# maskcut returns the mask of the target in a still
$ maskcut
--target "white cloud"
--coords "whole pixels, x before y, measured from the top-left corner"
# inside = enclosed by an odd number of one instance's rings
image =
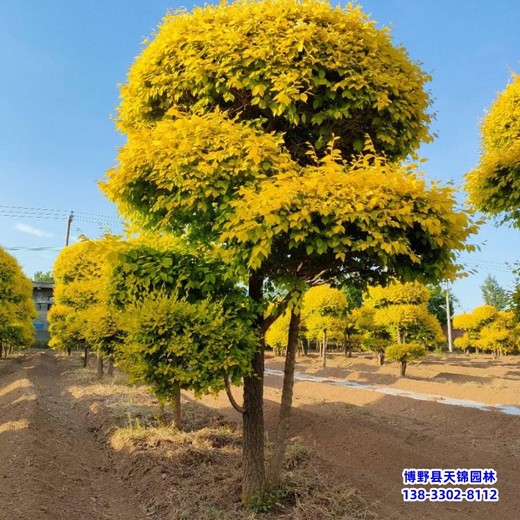
[[[53,236],[52,233],[21,223],[17,223],[14,228],[24,233],[30,234],[39,237],[48,237]]]

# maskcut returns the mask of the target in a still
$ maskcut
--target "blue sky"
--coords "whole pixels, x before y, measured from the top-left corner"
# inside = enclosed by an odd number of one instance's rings
[[[118,84],[124,82],[129,67],[142,48],[141,42],[149,36],[169,8],[192,8],[195,3],[157,0],[108,0],[104,1],[68,0],[1,0],[0,13],[3,27],[0,36],[0,244],[16,256],[29,277],[37,270],[49,270],[65,239],[67,214],[72,210],[76,214],[71,231],[73,239],[82,233],[95,238],[107,227],[116,232],[120,230],[115,209],[103,196],[96,183],[112,165],[123,139],[116,131],[110,118],[118,102]],[[429,160],[424,167],[428,177],[462,184],[464,174],[477,164],[479,153],[479,122],[498,93],[506,87],[511,71],[520,72],[520,3],[516,0],[498,0],[492,4],[480,1],[446,0],[369,0],[360,4],[381,25],[391,25],[395,43],[402,44],[433,78],[429,88],[435,101],[436,118],[431,129],[439,135],[436,141],[422,148],[420,154]],[[479,286],[487,274],[493,274],[504,287],[512,289],[513,279],[509,265],[520,259],[520,231],[491,224],[484,225],[475,240],[481,247],[479,252],[464,256],[466,265],[477,272],[455,283],[453,288],[461,303],[459,310],[469,310],[482,302]]]

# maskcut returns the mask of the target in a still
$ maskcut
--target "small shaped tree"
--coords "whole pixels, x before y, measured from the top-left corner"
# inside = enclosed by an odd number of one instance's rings
[[[410,343],[395,343],[387,347],[385,351],[386,357],[390,360],[399,362],[400,366],[400,373],[401,377],[405,377],[408,362],[423,357],[428,353],[424,345],[414,342]]]
[[[375,323],[375,309],[365,306],[356,309],[351,313],[357,329],[362,333],[361,342],[362,349],[372,352],[376,354],[379,366],[384,366],[385,354],[386,347],[391,343],[390,335],[384,327]]]
[[[192,390],[198,395],[225,389],[232,405],[242,413],[242,408],[236,403],[231,393],[230,383],[240,384],[241,378],[249,375],[251,357],[258,346],[258,337],[251,331],[252,313],[247,296],[230,270],[210,249],[198,254],[183,241],[146,235],[138,239],[130,241],[118,248],[110,276],[109,287],[110,302],[123,313],[126,338],[120,350],[120,362],[133,377],[150,385],[160,401],[173,404],[176,414],[175,423],[181,427],[181,389]]]
[[[504,354],[512,352],[516,346],[516,343],[514,331],[516,326],[514,313],[510,311],[509,312],[503,311],[496,314],[494,319],[486,325],[481,328],[479,332],[479,336],[476,342],[479,347],[484,351],[492,351],[495,357],[499,357]]]
[[[348,306],[347,299],[345,293],[339,289],[332,288],[326,284],[308,289],[303,298],[303,306],[302,315],[306,325],[307,333],[307,337],[321,342],[321,353],[323,366],[326,367],[327,351],[327,346],[329,341],[337,344],[344,344],[347,326],[346,318]]]
[[[269,328],[266,333],[265,338],[266,345],[270,346],[273,350],[276,356],[279,356],[286,352],[290,320],[290,311],[286,311],[283,315],[279,316]]]
[[[109,258],[113,251],[111,246],[119,241],[108,236],[103,239],[94,241],[86,239],[67,247],[58,255],[53,268],[53,276],[55,280],[54,296],[56,304],[49,313],[49,328],[51,335],[50,346],[54,348],[63,348],[69,351],[74,346],[80,346],[84,348],[84,364],[87,365],[89,348],[94,347],[98,354],[98,371],[102,376],[103,358],[104,351],[101,347],[100,338],[106,325],[100,321],[93,323],[95,319],[102,320],[102,314],[109,314],[107,294],[107,290],[109,267]],[[111,334],[109,334],[105,346],[110,342]]]
[[[390,337],[394,338],[395,344],[385,348],[385,356],[391,351],[394,360],[398,360],[401,364],[401,373],[403,376],[406,369],[406,363],[412,359],[416,359],[419,354],[426,355],[426,346],[431,347],[444,342],[444,336],[439,322],[435,316],[430,313],[427,306],[430,295],[428,288],[419,282],[413,282],[405,283],[393,282],[384,288],[380,286],[369,288],[368,295],[365,301],[366,305],[374,309],[374,323],[386,330]],[[409,348],[399,346],[412,343],[415,344]],[[421,345],[421,350],[416,346]],[[396,355],[400,356],[396,359]]]
[[[248,324],[225,310],[222,304],[208,299],[191,303],[174,295],[153,294],[127,309],[127,337],[124,349],[124,367],[135,379],[150,385],[159,399],[173,405],[175,412],[174,424],[177,428],[182,429],[181,402],[181,389],[193,390],[196,395],[218,392],[226,388],[229,380],[237,385],[250,371],[250,359],[258,343]]]

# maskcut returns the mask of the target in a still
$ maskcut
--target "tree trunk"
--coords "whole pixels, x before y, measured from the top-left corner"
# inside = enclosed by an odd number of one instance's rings
[[[173,421],[174,427],[178,429],[178,430],[182,430],[182,418],[181,391],[179,385],[175,390],[173,395],[174,403],[174,416]]]
[[[400,375],[401,377],[405,377],[406,369],[407,365],[407,361],[403,361],[405,360],[401,361],[400,362]]]
[[[250,503],[254,498],[263,495],[265,486],[264,445],[263,385],[264,371],[264,335],[262,334],[258,348],[252,359],[252,374],[244,378],[243,451],[242,501],[246,504]],[[263,299],[263,275],[256,271],[252,271],[249,277],[249,297],[260,306]],[[259,311],[255,321],[256,329],[261,331],[264,319],[262,311]]]
[[[104,374],[104,363],[103,356],[100,354],[98,354],[97,357],[97,376],[98,378],[102,378]]]
[[[159,399],[159,410],[158,419],[159,421],[162,426],[167,426],[167,422],[165,410],[165,404],[163,400]]]
[[[326,367],[327,347],[327,333],[325,328],[323,331],[323,346],[322,363],[322,367],[325,368]]]
[[[304,356],[308,356],[308,344],[306,339],[302,339],[302,346],[303,354]]]
[[[69,356],[70,358],[71,354],[71,349],[72,351],[71,347],[68,347],[66,348],[67,356]]]
[[[299,311],[297,315],[293,309],[291,313],[283,382],[283,386],[280,411],[276,439],[270,464],[267,477],[267,484],[269,489],[273,490],[279,487],[280,480],[285,454],[290,423],[292,404],[294,382],[295,356],[301,319],[301,315]]]
[[[383,351],[379,351],[378,353],[377,351],[377,358],[379,366],[383,366],[385,361],[385,354]]]
[[[110,356],[107,361],[107,375],[109,376],[113,376],[114,374],[114,362],[112,358]]]
[[[344,353],[347,358],[351,358],[352,356],[352,343],[350,339],[350,335],[347,331],[347,333],[345,333]]]
[[[90,347],[86,346],[84,348],[84,354],[83,365],[85,369],[88,365],[89,357],[89,348]]]

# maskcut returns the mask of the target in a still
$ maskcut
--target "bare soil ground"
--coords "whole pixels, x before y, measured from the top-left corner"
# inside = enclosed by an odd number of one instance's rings
[[[291,435],[314,447],[321,460],[320,471],[331,474],[361,491],[368,502],[385,520],[426,519],[516,520],[520,518],[520,417],[429,402],[312,382],[296,382]],[[520,406],[520,357],[514,356],[496,360],[490,356],[432,355],[409,366],[406,379],[398,378],[398,366],[394,363],[379,367],[369,354],[357,353],[349,359],[340,354],[332,354],[324,370],[316,355],[298,358],[297,371],[333,379],[337,378],[477,401],[485,403]],[[498,474],[499,503],[403,503],[401,491],[403,468],[494,468]],[[281,377],[267,376],[265,381],[266,421],[273,435],[281,395]],[[205,398],[204,402],[232,416],[233,412],[224,397]],[[283,360],[270,356],[266,361],[266,367],[283,370]]]
[[[0,375],[0,520],[102,520],[140,520],[144,517],[134,496],[120,481],[111,462],[110,453],[99,444],[84,411],[66,390],[60,375],[61,369],[54,355],[46,353],[33,353],[2,364]]]
[[[114,383],[99,385],[80,367],[79,358],[66,359],[49,352],[26,353],[14,360],[0,362],[0,520],[167,519],[221,520],[255,518],[239,508],[239,430],[219,417],[239,423],[240,417],[228,404],[225,396],[203,398],[201,405],[192,405],[192,396],[185,394],[187,423],[195,429],[197,421],[201,422],[194,436],[174,436],[158,428],[151,435],[142,427],[156,412],[155,400],[141,389]],[[404,398],[319,383],[296,382],[291,436],[300,440],[291,456],[294,462],[312,452],[311,466],[301,473],[287,471],[291,487],[310,484],[309,496],[296,500],[300,504],[294,511],[258,517],[320,519],[335,496],[343,507],[325,518],[423,519],[486,519],[517,520],[520,516],[520,417]],[[489,357],[433,356],[410,366],[408,379],[398,379],[396,364],[380,368],[364,353],[347,360],[338,353],[329,359],[328,368],[322,369],[317,357],[299,358],[297,370],[329,378],[346,379],[495,404],[520,406],[520,357],[495,360]],[[494,468],[498,474],[499,503],[438,503],[406,504],[402,502],[402,469],[407,468]],[[266,376],[266,421],[270,437],[275,431],[281,384],[280,377]],[[267,367],[284,368],[281,359],[268,358]],[[218,469],[235,468],[228,475]]]

